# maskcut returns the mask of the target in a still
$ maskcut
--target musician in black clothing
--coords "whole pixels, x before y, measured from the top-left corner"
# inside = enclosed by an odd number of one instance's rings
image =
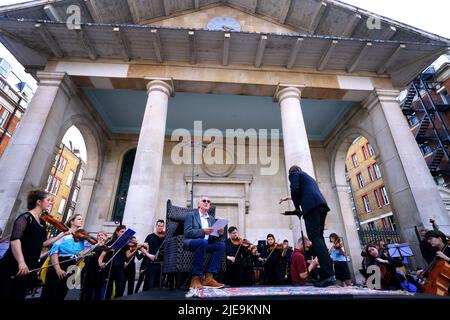
[[[291,284],[292,282],[290,272],[290,266],[291,262],[290,262],[293,251],[292,247],[289,247],[289,243],[288,239],[283,241],[282,262],[284,277],[284,284]]]
[[[145,241],[148,245],[149,249],[148,251],[142,251],[145,255],[147,260],[146,264],[147,268],[143,290],[145,291],[151,288],[159,287],[161,279],[161,272],[162,264],[161,266],[163,245],[165,239],[166,233],[164,230],[165,223],[163,219],[159,219],[156,223],[156,228],[155,232],[151,234],[146,237]]]
[[[100,268],[102,268],[106,279],[105,283],[106,287],[105,299],[111,299],[112,295],[113,283],[115,283],[115,297],[122,297],[125,287],[125,272],[126,252],[126,248],[121,248],[118,252],[108,249],[104,250],[99,256],[98,261]],[[107,243],[107,247],[110,247],[126,230],[126,226],[121,225],[116,228],[114,232],[111,240]],[[108,261],[109,265],[105,266]]]
[[[248,285],[252,285],[253,267],[250,247],[250,243],[244,239],[238,237],[238,229],[233,226],[228,228],[229,239],[228,237],[225,241],[226,267],[226,283],[232,286]]]
[[[127,286],[127,295],[132,295],[134,292],[134,287],[136,271],[136,266],[135,259],[137,256],[140,261],[144,255],[141,252],[141,248],[143,248],[145,244],[138,244],[136,237],[132,237],[129,241],[125,250],[126,250],[125,274],[125,282]]]
[[[98,258],[105,248],[104,246],[99,246],[92,251],[91,254],[85,257],[84,260],[85,265],[81,273],[81,283],[80,300],[90,301],[92,300],[96,301],[101,300],[101,291],[103,284],[104,277],[101,269],[98,263]],[[108,237],[106,232],[100,230],[97,234],[97,241],[100,243],[105,243]]]
[[[273,234],[267,234],[267,242],[266,249],[267,255],[263,255],[264,265],[264,283],[267,285],[279,285],[283,284],[283,272],[282,261],[281,256],[283,248],[281,243],[279,244],[275,243],[275,238]]]
[[[14,223],[10,239],[10,246],[3,257],[0,261],[0,300],[4,299],[15,300],[24,300],[32,282],[36,274],[29,272],[37,267],[42,248],[50,245],[69,233],[61,233],[57,236],[47,240],[46,227],[46,222],[40,218],[43,211],[47,211],[53,201],[46,192],[38,190],[31,190],[27,197],[27,207],[29,211],[18,216]]]
[[[433,231],[428,231],[425,236],[425,239],[429,242],[431,246],[437,250],[435,256],[446,261],[448,263],[450,263],[450,245],[445,246],[448,242],[448,240],[445,234],[440,231],[432,230]]]

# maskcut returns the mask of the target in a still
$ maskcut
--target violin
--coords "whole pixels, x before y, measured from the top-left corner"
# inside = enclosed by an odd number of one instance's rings
[[[98,243],[97,239],[89,235],[87,231],[84,229],[79,229],[75,231],[73,235],[75,242],[87,240],[86,241],[93,245],[99,244]]]
[[[40,218],[46,222],[53,226],[57,229],[62,232],[66,232],[70,229],[68,227],[58,220],[49,214],[48,211],[44,211],[40,214]]]
[[[160,239],[165,238],[166,234],[166,231],[161,231],[160,233],[156,233],[156,234]]]
[[[253,245],[249,240],[237,237],[237,238],[233,240],[233,239],[230,238],[231,241],[234,246],[240,246],[246,249],[251,248],[249,247]]]

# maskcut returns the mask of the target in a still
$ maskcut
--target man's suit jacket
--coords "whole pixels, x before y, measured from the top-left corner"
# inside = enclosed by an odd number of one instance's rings
[[[300,171],[302,172],[294,172],[289,174],[291,197],[294,204],[295,208],[305,214],[309,211],[319,206],[323,206],[328,212],[330,210],[323,195],[322,195],[316,182],[312,177],[305,173],[306,172]]]
[[[201,221],[199,213],[199,209],[194,212],[191,212],[186,215],[184,223],[184,248],[187,249],[191,240],[194,239],[200,239],[205,237],[205,233],[202,229]],[[208,222],[209,227],[210,227],[217,221],[213,216],[209,215]],[[215,242],[219,241],[224,237],[216,237],[209,235],[209,242]]]

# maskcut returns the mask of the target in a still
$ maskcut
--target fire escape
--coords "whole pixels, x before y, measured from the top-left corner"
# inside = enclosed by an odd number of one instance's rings
[[[447,163],[450,161],[450,154],[449,150],[450,140],[450,135],[448,127],[443,117],[443,113],[450,109],[450,104],[437,103],[432,93],[436,90],[437,86],[443,85],[435,80],[435,76],[434,69],[430,69],[421,74],[409,85],[406,98],[401,105],[402,112],[406,116],[411,116],[416,113],[423,113],[423,116],[415,133],[415,138],[421,150],[425,145],[435,145],[430,161],[428,163],[429,170],[433,176],[444,175],[450,176],[450,171],[442,167],[444,157]]]

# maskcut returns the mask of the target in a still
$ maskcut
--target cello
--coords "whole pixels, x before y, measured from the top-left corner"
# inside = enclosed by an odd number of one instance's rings
[[[441,296],[449,296],[450,274],[450,264],[443,259],[438,258],[440,257],[435,257],[431,263],[427,267],[422,274],[428,274],[428,275],[423,286],[423,293],[426,293]],[[449,246],[450,242],[447,242],[441,251],[444,252]]]

